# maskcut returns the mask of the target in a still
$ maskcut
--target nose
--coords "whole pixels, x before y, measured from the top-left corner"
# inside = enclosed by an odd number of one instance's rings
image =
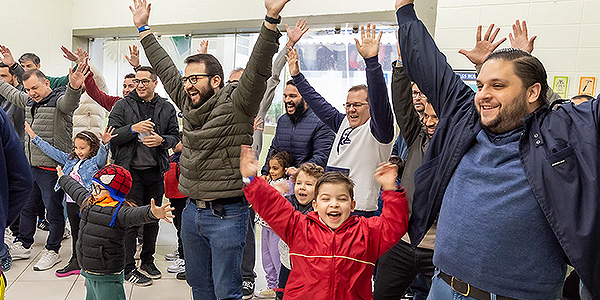
[[[476,101],[480,100],[487,99],[491,98],[490,89],[487,85],[483,85],[483,86],[476,94],[475,99]]]

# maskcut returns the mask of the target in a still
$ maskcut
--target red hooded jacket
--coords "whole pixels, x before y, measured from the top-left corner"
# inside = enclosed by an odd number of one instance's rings
[[[292,268],[285,290],[285,299],[324,299],[328,300],[339,299],[373,299],[371,280],[376,259],[396,244],[407,231],[408,217],[408,207],[405,192],[385,191],[381,194],[385,203],[381,217],[368,218],[351,216],[335,231],[331,229],[320,220],[315,211],[305,215],[293,208],[291,204],[263,179],[257,176],[244,188],[245,196],[255,210],[289,246]]]

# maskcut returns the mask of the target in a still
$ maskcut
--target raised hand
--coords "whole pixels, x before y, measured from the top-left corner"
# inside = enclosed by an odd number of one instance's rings
[[[57,170],[57,174],[58,178],[62,177],[64,174],[64,173],[61,166],[59,165],[57,165],[56,170]]]
[[[75,62],[78,64],[82,63],[86,60],[89,59],[89,55],[87,51],[83,50],[80,46],[76,49],[76,53],[77,59]]]
[[[499,32],[500,28],[496,28],[494,31],[494,24],[490,24],[488,28],[483,38],[483,40],[481,35],[482,31],[482,26],[480,25],[478,26],[476,36],[476,44],[473,49],[468,51],[464,49],[459,50],[459,53],[462,54],[474,64],[477,66],[481,66],[487,57],[501,44],[507,39],[503,37],[499,42],[494,42]]]
[[[162,144],[163,140],[162,136],[158,135],[153,130],[150,135],[142,138],[142,143],[148,147],[156,147]]]
[[[264,3],[265,3],[265,7],[267,11],[267,16],[274,18],[278,18],[280,13],[283,9],[286,4],[292,0],[265,0]]]
[[[130,45],[129,47],[129,51],[130,55],[125,55],[125,57],[129,64],[135,69],[139,67],[140,66],[139,51],[136,45]]]
[[[374,24],[371,29],[371,25],[372,24],[368,23],[366,31],[364,27],[365,26],[361,26],[361,35],[362,45],[359,40],[355,38],[356,47],[358,52],[364,59],[373,57],[378,55],[379,48],[380,42],[382,35],[381,31],[377,37],[376,32],[376,27]]]
[[[300,72],[299,61],[298,54],[297,50],[294,48],[288,48],[287,51],[288,51],[286,57],[288,63],[289,71],[292,76],[297,76]]]
[[[79,89],[82,85],[87,77],[90,73],[89,72],[90,67],[89,67],[87,59],[78,65],[75,71],[71,67],[69,70],[69,85],[74,89]]]
[[[149,132],[153,130],[155,125],[151,120],[150,118],[132,125],[131,130],[134,132],[138,133],[145,132]]]
[[[87,52],[80,47],[76,48],[76,53],[74,53],[64,46],[59,47],[63,53],[63,57],[69,60],[78,64],[83,63],[89,56]]]
[[[397,176],[398,166],[389,162],[385,162],[380,164],[376,171],[374,176],[377,181],[381,185],[383,190],[394,190],[397,188],[396,181]]]
[[[512,25],[513,33],[509,33],[509,37],[512,48],[515,48],[523,50],[529,53],[532,53],[534,46],[534,42],[538,35],[535,35],[528,39],[528,30],[527,26],[526,21],[519,22],[519,20],[516,20],[515,24]]]
[[[300,39],[309,29],[309,27],[307,27],[307,21],[304,19],[299,19],[296,24],[293,28],[290,28],[286,23],[285,26],[288,38],[288,42],[286,43],[286,47],[293,48],[295,45]]]
[[[201,40],[200,43],[200,48],[196,51],[201,54],[208,54],[208,45],[209,41],[207,40]]]
[[[129,6],[132,13],[133,21],[137,29],[143,26],[148,25],[151,8],[151,4],[144,0],[133,0],[133,7]]]
[[[241,175],[245,177],[257,176],[258,166],[258,160],[256,159],[255,152],[250,145],[241,145],[240,169]]]
[[[264,127],[260,125],[262,125],[264,124],[264,120],[259,116],[257,116],[254,120],[253,126],[253,130],[256,131],[264,131]]]
[[[105,146],[114,136],[115,138],[118,134],[113,135],[112,133],[114,132],[114,128],[110,126],[107,126],[105,129],[104,133],[100,132],[99,133],[102,142]]]
[[[0,45],[0,61],[9,67],[16,63],[9,48],[3,45]]]
[[[31,139],[35,138],[36,134],[35,133],[32,129],[29,123],[25,121],[24,124],[24,128],[26,132],[27,132]]]
[[[170,207],[170,203],[168,202],[159,207],[156,206],[155,201],[153,198],[151,198],[150,209],[153,216],[158,219],[162,219],[168,222],[168,223],[172,223],[172,219],[174,218],[172,212],[175,208]]]

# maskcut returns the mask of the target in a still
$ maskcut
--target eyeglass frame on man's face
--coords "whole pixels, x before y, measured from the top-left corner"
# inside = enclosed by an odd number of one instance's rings
[[[345,109],[349,109],[353,107],[356,109],[359,109],[364,106],[369,105],[369,103],[367,102],[359,102],[357,103],[347,103],[343,104],[343,105]]]
[[[156,80],[144,79],[140,79],[134,78],[132,81],[135,87],[139,86],[141,84],[143,86],[149,86],[147,85],[151,82],[156,82]]]
[[[191,74],[193,75],[186,76],[181,78],[182,85],[183,84],[185,84],[188,80],[191,85],[196,84],[201,77],[205,77],[209,78],[214,76],[215,75],[205,74]]]
[[[92,192],[97,195],[99,195],[101,194],[103,190],[109,190],[96,183],[93,184],[92,185]]]
[[[427,99],[427,97],[423,92],[417,91],[413,91],[412,94],[412,98],[414,99],[419,98],[423,99]]]

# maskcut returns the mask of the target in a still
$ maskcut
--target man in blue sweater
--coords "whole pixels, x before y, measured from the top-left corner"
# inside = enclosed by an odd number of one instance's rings
[[[406,72],[419,86],[441,117],[422,167],[415,172],[415,191],[409,232],[413,246],[418,244],[439,213],[433,264],[439,269],[434,276],[429,297],[436,299],[560,299],[567,261],[573,266],[594,298],[600,298],[600,262],[597,258],[600,251],[600,210],[598,182],[600,165],[598,157],[600,102],[593,100],[580,105],[564,104],[554,111],[549,110],[547,102],[547,74],[541,62],[526,51],[511,49],[498,50],[486,58],[477,79],[478,92],[474,93],[453,71],[422,23],[417,19],[412,0],[396,0],[400,47]]]
[[[297,50],[293,49],[288,55],[289,68],[295,84],[302,97],[308,104],[319,119],[333,130],[336,134],[328,159],[326,171],[341,171],[347,173],[355,183],[355,199],[357,203],[354,213],[358,215],[369,217],[375,215],[380,186],[372,177],[379,163],[388,161],[395,137],[394,122],[382,68],[378,60],[378,56],[381,33],[377,36],[374,27],[369,24],[366,29],[361,28],[362,43],[355,39],[358,52],[365,60],[368,89],[365,85],[354,86],[349,90],[345,106],[346,114],[342,114],[329,103],[311,87],[304,75],[300,73]]]

